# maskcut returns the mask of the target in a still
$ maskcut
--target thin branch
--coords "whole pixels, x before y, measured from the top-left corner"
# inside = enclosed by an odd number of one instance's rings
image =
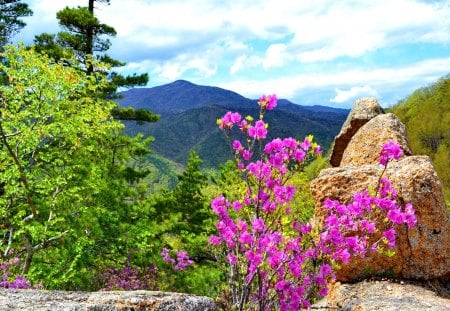
[[[26,179],[25,170],[23,166],[22,166],[19,159],[17,155],[12,149],[7,139],[6,133],[4,131],[2,124],[2,122],[0,122],[0,131],[1,139],[6,147],[10,156],[11,156],[18,167],[20,175],[20,179],[26,191],[26,199],[28,204],[29,204],[32,214],[32,218],[35,218],[37,215],[36,208],[29,193],[30,193],[30,189],[27,178]]]

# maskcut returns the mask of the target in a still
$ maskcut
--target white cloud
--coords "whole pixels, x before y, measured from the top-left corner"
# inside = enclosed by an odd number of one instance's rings
[[[155,1],[137,0],[118,1],[114,0],[109,6],[97,4],[96,14],[102,22],[114,26],[118,33],[111,50],[126,61],[132,59],[135,49],[158,50],[161,58],[169,59],[179,53],[189,53],[193,56],[212,45],[221,46],[224,53],[235,58],[236,48],[246,49],[251,41],[266,40],[273,45],[268,49],[265,56],[258,46],[252,51],[267,59],[263,63],[266,68],[276,68],[285,63],[284,59],[296,59],[301,62],[315,62],[325,60],[332,60],[341,56],[358,57],[366,52],[407,42],[431,42],[450,43],[450,8],[448,0],[429,3],[424,1],[410,0],[350,1],[352,0],[292,1],[266,0],[262,1],[238,0],[228,2],[205,0],[192,0],[188,1],[174,0]],[[44,31],[54,33],[60,30],[57,25],[55,15],[57,11],[66,6],[86,5],[86,0],[30,1],[30,5],[35,12],[35,17],[28,19],[29,29],[38,30],[36,34]],[[279,43],[289,36],[290,42]],[[223,44],[224,38],[233,44]],[[283,57],[277,59],[276,55],[281,53]],[[29,35],[29,31],[21,35]],[[140,57],[145,57],[142,52]]]
[[[234,75],[245,70],[253,69],[254,68],[259,66],[263,63],[264,59],[258,56],[253,55],[251,56],[250,56],[246,54],[238,56],[235,60],[233,64],[230,68],[229,70],[230,74]]]
[[[286,49],[286,44],[271,44],[266,51],[265,57],[263,61],[263,68],[267,70],[268,69],[277,67],[281,67],[287,63],[290,59],[290,57]]]
[[[296,99],[303,92],[315,92],[322,94],[326,101],[332,99],[345,102],[343,98],[370,86],[382,97],[388,87],[393,90],[396,86],[421,85],[448,73],[450,66],[450,58],[426,59],[433,55],[450,55],[450,0],[435,1],[417,0],[342,1],[328,0],[313,1],[245,0],[224,1],[216,0],[129,0],[125,1],[113,0],[109,6],[96,4],[96,14],[101,21],[116,28],[118,33],[109,52],[111,56],[129,63],[121,72],[149,72],[151,83],[182,78],[191,79],[208,84],[213,80],[215,84],[255,98],[264,93],[274,92],[285,98]],[[57,24],[55,13],[66,6],[86,5],[86,0],[25,0],[35,12],[34,16],[23,20],[29,25],[19,35],[31,41],[35,34],[43,32],[55,33],[61,30]],[[405,42],[414,48],[423,43],[431,43],[440,47],[438,53],[429,53],[427,44],[419,53],[406,53]],[[382,57],[383,65],[379,63],[378,51],[384,52]]]
[[[305,73],[280,77],[271,77],[259,80],[246,79],[220,83],[218,86],[237,92],[249,98],[256,98],[264,93],[275,93],[281,98],[286,98],[294,101],[301,96],[303,92],[332,93],[336,93],[336,88],[341,91],[341,97],[334,98],[340,102],[344,102],[344,96],[354,94],[364,91],[370,95],[382,96],[381,91],[375,92],[375,90],[387,90],[406,89],[410,92],[414,91],[416,88],[424,86],[435,81],[441,77],[449,73],[450,63],[450,57],[421,61],[413,64],[395,68],[388,67],[368,70],[362,69],[347,70],[335,72],[311,73]],[[405,96],[407,94],[396,94],[396,98]],[[327,104],[327,98],[321,102],[322,106]],[[361,88],[353,87],[355,85],[364,85]],[[389,98],[382,99],[389,101]]]
[[[372,96],[376,97],[378,94],[376,90],[371,87],[367,85],[363,86],[354,86],[347,90],[343,90],[339,88],[335,88],[336,95],[334,98],[330,99],[330,102],[339,103],[343,103],[348,101],[357,97],[363,97]]]
[[[245,55],[241,55],[237,58],[236,59],[233,64],[230,68],[229,72],[233,75],[240,71],[243,67],[246,60],[248,58],[247,55],[243,54]]]
[[[401,0],[393,1],[383,0],[381,1],[362,1],[358,2],[350,1],[329,1],[325,6],[326,1],[316,2],[324,5],[321,9],[317,4],[317,10],[300,17],[293,28],[295,35],[291,43],[290,50],[296,50],[298,59],[303,62],[309,62],[334,59],[340,56],[349,56],[353,57],[362,55],[366,52],[397,45],[407,42],[431,42],[450,43],[450,7],[445,3],[441,5],[407,0]]]

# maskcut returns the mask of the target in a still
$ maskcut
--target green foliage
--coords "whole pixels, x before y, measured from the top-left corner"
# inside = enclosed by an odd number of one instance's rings
[[[390,112],[395,113],[405,125],[407,129],[411,147],[414,154],[420,154],[429,155],[432,159],[437,173],[445,188],[447,194],[450,187],[450,164],[449,160],[450,152],[450,77],[448,76],[439,80],[435,83],[427,87],[418,90],[392,108]]]
[[[32,15],[33,12],[29,9],[28,4],[24,3],[19,0],[4,0],[0,2],[0,47],[4,46],[8,43],[9,39],[18,33],[26,24],[20,18]]]
[[[112,112],[115,118],[122,120],[134,120],[142,123],[145,122],[154,122],[158,121],[159,117],[159,116],[154,114],[147,110],[143,109],[134,109],[130,107],[126,107],[128,108],[115,108]]]
[[[147,197],[146,189],[143,195],[137,196],[128,211],[128,221],[120,225],[127,229],[122,232],[121,239],[134,265],[140,267],[145,267],[151,263],[157,265],[160,275],[157,286],[160,290],[177,291],[213,296],[217,295],[223,276],[207,246],[207,239],[214,229],[208,200],[203,191],[208,186],[208,175],[200,170],[202,161],[195,152],[191,152],[186,168],[182,173],[177,176],[178,183],[172,190],[164,189]],[[196,263],[186,271],[175,271],[172,266],[165,263],[159,254],[164,247],[175,250],[185,250]]]
[[[78,68],[53,61],[30,48],[8,46],[4,55],[6,62],[0,65],[0,70],[8,79],[8,84],[0,86],[0,178],[1,192],[0,233],[3,238],[0,242],[1,259],[6,260],[13,256],[21,257],[22,272],[35,282],[42,280],[47,288],[77,289],[93,289],[92,278],[103,266],[124,261],[132,247],[136,247],[134,237],[125,238],[133,223],[129,218],[134,212],[138,220],[142,213],[139,206],[138,189],[133,186],[149,172],[144,168],[128,166],[130,162],[136,163],[149,152],[148,145],[152,139],[142,139],[142,136],[130,137],[121,134],[124,125],[113,119],[111,112],[116,104],[96,96],[110,83],[101,73],[87,74]],[[71,58],[73,65],[78,63]]]
[[[310,181],[317,177],[321,170],[330,167],[329,161],[328,160],[328,156],[319,156],[308,164],[304,169],[306,175]]]
[[[63,223],[82,208],[87,207],[92,196],[86,195],[88,193],[95,194],[99,188],[98,182],[102,179],[102,171],[96,164],[97,160],[109,158],[103,148],[99,148],[105,141],[107,133],[121,131],[121,124],[112,120],[109,112],[113,107],[112,103],[105,101],[92,101],[88,94],[102,87],[103,83],[92,79],[76,69],[57,64],[50,65],[50,60],[30,50],[8,46],[5,53],[8,65],[0,65],[0,69],[8,78],[9,84],[0,86],[1,113],[0,134],[1,143],[0,156],[0,179],[4,187],[4,192],[0,199],[0,204],[6,207],[1,216],[9,234],[9,242],[2,247],[26,250],[27,255],[23,269],[26,274],[30,267],[32,258],[38,251],[52,246],[64,237],[72,235],[73,231]]]

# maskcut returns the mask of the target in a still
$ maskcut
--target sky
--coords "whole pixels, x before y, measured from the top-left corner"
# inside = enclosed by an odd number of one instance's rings
[[[390,107],[419,88],[427,86],[450,73],[450,0],[435,1],[430,0],[257,0],[111,0],[110,6],[97,2],[95,13],[100,21],[114,27],[117,33],[107,54],[128,64],[119,70],[123,74],[149,73],[148,88],[183,79],[196,84],[215,86],[231,90],[251,99],[259,98],[263,94],[274,94],[300,105],[322,105],[349,109],[357,98],[375,96],[383,107]],[[24,0],[35,13],[32,17],[22,18],[28,25],[13,39],[31,44],[34,36],[43,32],[56,33],[61,30],[56,20],[56,12],[65,7],[87,6],[87,0]]]

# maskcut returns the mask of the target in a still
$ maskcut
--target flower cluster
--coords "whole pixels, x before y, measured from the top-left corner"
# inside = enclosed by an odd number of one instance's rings
[[[132,267],[130,261],[128,260],[125,267],[118,269],[114,267],[109,268],[98,277],[97,278],[100,283],[101,290],[107,291],[118,290],[123,290],[127,291],[134,290],[157,290],[157,283],[158,271],[156,266],[152,266],[144,268],[136,268]]]
[[[163,248],[160,254],[160,255],[164,261],[172,265],[174,269],[179,271],[181,270],[185,270],[191,265],[194,263],[189,257],[187,252],[183,251],[176,251],[176,259],[171,257],[170,254],[169,249],[165,248]]]
[[[309,157],[320,153],[320,146],[314,143],[312,137],[306,137],[302,142],[291,138],[276,138],[259,149],[262,151],[259,159],[252,161],[254,143],[260,143],[267,135],[267,125],[262,121],[265,111],[276,107],[276,95],[260,97],[260,117],[253,126],[251,117],[244,118],[236,112],[229,112],[218,121],[219,128],[223,130],[229,140],[237,162],[237,167],[242,172],[248,188],[240,199],[232,201],[221,195],[212,200],[211,208],[218,217],[216,226],[218,234],[209,238],[209,243],[222,251],[223,257],[229,268],[230,308],[253,310],[268,310],[274,308],[282,310],[298,310],[309,307],[312,299],[319,295],[323,296],[327,294],[327,280],[334,278],[333,265],[347,263],[352,255],[365,256],[366,252],[381,250],[385,247],[392,248],[395,244],[395,230],[392,225],[405,223],[410,227],[415,225],[416,220],[413,207],[409,203],[403,208],[398,205],[395,200],[396,193],[387,179],[381,178],[375,195],[369,195],[369,191],[354,194],[354,201],[347,205],[331,200],[325,201],[325,207],[329,212],[321,228],[314,228],[307,224],[300,224],[292,217],[288,217],[291,209],[290,205],[296,192],[296,188],[288,182],[293,170],[300,168]],[[394,143],[390,142],[383,148],[380,162],[386,166],[390,159],[397,159],[402,155]],[[237,126],[243,135],[247,144],[245,149],[241,140],[232,140],[229,131],[233,126]],[[375,213],[387,218],[383,228],[377,228],[377,223],[368,216]]]
[[[390,142],[384,144],[380,153],[380,157],[379,162],[383,165],[387,165],[388,161],[392,159],[398,160],[403,155],[403,151],[400,147],[399,145],[392,141],[388,141]]]
[[[19,258],[13,258],[8,261],[2,262],[0,265],[0,287],[8,288],[21,289],[28,289],[32,286],[31,285],[30,281],[21,275],[19,275],[11,282],[9,273],[9,269],[13,266],[17,266],[20,263]]]

